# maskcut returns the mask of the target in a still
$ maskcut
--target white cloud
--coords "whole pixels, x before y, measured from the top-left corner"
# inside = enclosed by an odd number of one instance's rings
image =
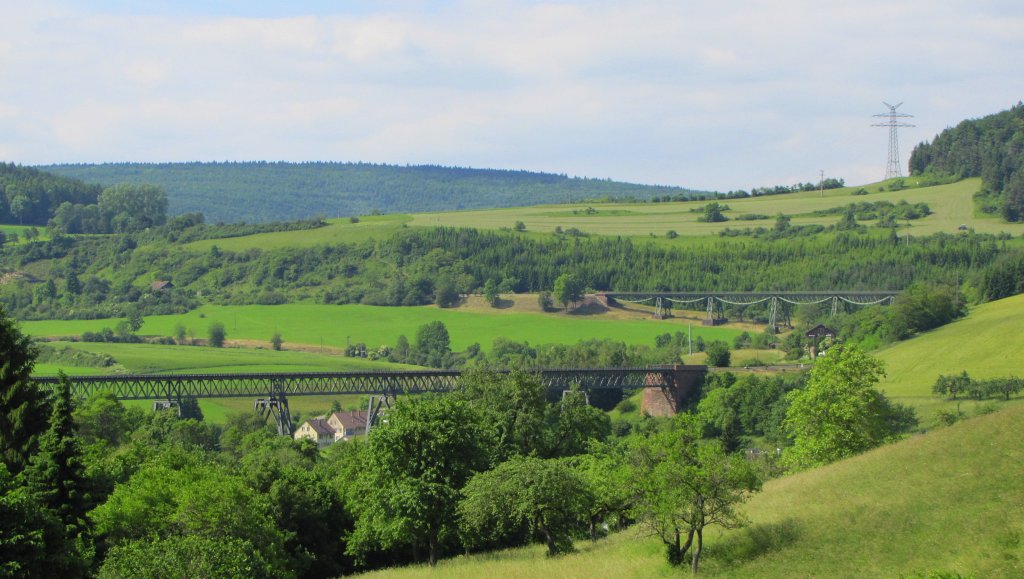
[[[903,100],[919,127],[904,132],[903,151],[963,118],[995,112],[1016,102],[1024,91],[1024,80],[1014,68],[1024,55],[1018,31],[1024,28],[1024,9],[1013,3],[902,2],[826,3],[797,0],[711,3],[636,1],[391,3],[382,8],[347,13],[299,12],[277,18],[261,14],[210,15],[182,9],[171,14],[135,14],[41,2],[11,8],[0,23],[0,149],[8,160],[25,163],[134,160],[240,159],[326,159],[510,167],[728,190],[817,178],[819,168],[852,182],[875,179],[884,166],[886,135],[869,126],[884,100]]]

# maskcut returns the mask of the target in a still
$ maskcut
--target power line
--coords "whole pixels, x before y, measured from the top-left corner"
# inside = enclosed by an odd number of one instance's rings
[[[877,127],[889,127],[889,133],[888,158],[885,176],[886,180],[896,177],[902,177],[902,170],[899,157],[899,146],[897,129],[901,127],[914,127],[915,125],[899,121],[899,119],[905,118],[913,118],[913,115],[897,112],[897,110],[903,103],[901,102],[895,105],[884,102],[882,103],[890,109],[887,113],[872,115],[876,117],[888,118],[887,122],[870,125]]]

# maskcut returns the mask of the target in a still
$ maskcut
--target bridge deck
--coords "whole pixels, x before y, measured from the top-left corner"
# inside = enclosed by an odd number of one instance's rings
[[[345,394],[409,394],[450,391],[461,386],[463,375],[460,371],[439,370],[407,371],[288,373],[123,375],[99,376],[69,376],[74,396],[84,398],[98,392],[111,392],[121,400],[134,400],[186,398],[255,397],[274,395],[291,396]],[[542,369],[533,371],[550,390],[565,390],[576,384],[585,389],[627,389],[673,385],[677,372],[704,373],[708,369],[704,366],[665,366],[642,368]],[[59,379],[55,377],[35,378],[37,383],[53,387]]]

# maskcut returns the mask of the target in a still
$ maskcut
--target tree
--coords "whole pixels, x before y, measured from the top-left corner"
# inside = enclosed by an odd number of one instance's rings
[[[609,415],[598,408],[588,405],[585,393],[575,386],[569,391],[564,393],[560,404],[550,407],[553,439],[550,446],[552,456],[570,456],[585,453],[591,441],[604,441],[610,433],[611,428]]]
[[[720,340],[714,340],[707,345],[705,350],[707,358],[706,359],[708,365],[716,367],[728,367],[731,361],[731,354],[729,350],[728,344]]]
[[[552,296],[551,292],[547,291],[542,291],[538,293],[538,304],[541,310],[545,312],[552,309],[553,305]]]
[[[279,351],[282,349],[283,340],[280,332],[275,332],[271,338],[270,342],[274,351]]]
[[[573,551],[572,532],[579,527],[591,509],[593,498],[584,480],[565,463],[557,459],[515,456],[491,470],[477,474],[468,482],[462,492],[464,498],[460,503],[458,509],[465,536],[471,544],[486,540],[500,540],[525,528],[530,535],[537,534],[542,536],[550,556]]]
[[[703,531],[708,526],[716,524],[725,528],[736,528],[746,523],[738,508],[751,493],[760,489],[761,481],[755,465],[738,455],[728,455],[717,441],[700,443],[700,422],[694,416],[681,414],[674,419],[669,429],[653,434],[647,438],[635,437],[631,445],[631,460],[635,469],[635,483],[639,499],[633,513],[661,538],[667,549],[666,556],[670,564],[681,565],[692,546],[691,571],[696,574],[703,548]],[[684,533],[687,541],[681,542]]]
[[[795,470],[826,464],[871,449],[894,439],[912,418],[907,409],[893,404],[873,387],[885,373],[881,361],[862,352],[859,348],[839,343],[831,347],[827,356],[820,359],[812,370],[805,388],[792,391],[788,396],[790,403],[784,424],[785,428],[794,438],[794,445],[786,450],[784,460]]]
[[[627,459],[625,445],[592,442],[586,453],[568,459],[573,469],[584,479],[592,498],[587,518],[591,541],[597,539],[599,526],[602,522],[611,527],[623,527],[631,521],[627,515],[634,507],[636,496],[634,492],[634,472]]]
[[[779,234],[785,233],[790,227],[791,221],[790,217],[780,212],[777,216],[776,220],[773,227],[773,231]]]
[[[526,230],[526,226],[524,222],[522,221],[516,221],[514,225],[514,230],[518,232],[521,232]]]
[[[268,498],[249,487],[242,478],[230,472],[227,468],[214,463],[198,452],[166,451],[160,459],[148,461],[124,484],[119,484],[106,502],[94,509],[90,515],[95,524],[97,533],[112,547],[138,548],[136,541],[147,541],[154,537],[209,545],[211,541],[243,541],[254,559],[251,574],[257,576],[278,576],[287,572],[290,564],[284,545],[285,536],[270,513]],[[190,539],[186,537],[199,537],[210,540]]]
[[[180,345],[184,344],[187,333],[187,330],[184,324],[179,322],[175,326],[174,331],[174,335],[177,342]]]
[[[968,392],[971,388],[972,380],[965,370],[961,374],[948,376],[944,375],[940,375],[933,386],[932,391],[938,395],[948,395],[951,399],[956,400],[957,396]]]
[[[141,422],[144,418],[139,409],[130,412],[112,392],[96,392],[76,407],[74,414],[77,436],[87,445],[100,442],[113,447],[120,445]]]
[[[513,371],[507,374],[475,370],[466,373],[462,387],[452,395],[463,400],[472,407],[481,418],[482,426],[489,431],[490,439],[494,441],[492,463],[497,463],[515,455],[543,454],[548,443],[544,438],[546,413],[548,405],[546,399],[547,389],[537,376],[520,371]]]
[[[100,193],[97,204],[104,220],[110,225],[107,231],[120,233],[140,231],[150,227],[165,224],[168,204],[166,193],[159,187],[151,185],[133,184],[118,184],[105,189]]]
[[[417,331],[414,348],[419,362],[425,365],[437,368],[444,367],[451,353],[450,342],[450,336],[444,323],[438,320],[422,325]]]
[[[437,306],[443,308],[447,308],[455,306],[459,300],[459,294],[454,283],[450,280],[445,279],[439,282],[435,290],[435,301]]]
[[[48,407],[46,396],[30,378],[37,353],[29,338],[18,330],[13,320],[8,317],[0,306],[0,457],[12,474],[19,474],[27,464],[30,456],[35,451],[38,438],[47,428]]]
[[[500,302],[500,296],[497,284],[494,280],[489,278],[485,283],[483,290],[483,292],[485,299],[491,307],[497,307]]]
[[[144,324],[144,318],[141,309],[137,307],[131,307],[128,311],[126,316],[129,328],[132,334],[134,334],[138,332]]]
[[[450,396],[426,396],[415,399],[401,399],[388,416],[387,422],[375,427],[370,436],[364,468],[360,475],[358,501],[353,507],[358,521],[347,547],[349,554],[360,556],[375,548],[411,547],[415,555],[426,546],[430,565],[435,564],[442,550],[458,533],[456,510],[462,488],[472,475],[486,468],[490,452],[486,434],[477,415],[465,401]]]
[[[209,343],[210,346],[220,348],[224,345],[227,334],[224,324],[220,322],[214,322],[210,324],[208,331]]]
[[[581,281],[575,274],[569,273],[565,273],[556,278],[554,283],[553,294],[555,298],[564,306],[566,311],[583,298],[583,285]]]
[[[64,572],[85,576],[91,549],[86,513],[92,506],[82,460],[82,451],[74,431],[73,408],[70,383],[62,373],[55,394],[49,429],[40,439],[39,450],[32,458],[27,470],[28,487],[43,507],[53,512],[62,523],[63,537],[67,552],[62,561]]]
[[[727,221],[729,219],[723,213],[723,207],[717,202],[712,202],[705,205],[703,213],[698,220],[702,222],[714,223]]]

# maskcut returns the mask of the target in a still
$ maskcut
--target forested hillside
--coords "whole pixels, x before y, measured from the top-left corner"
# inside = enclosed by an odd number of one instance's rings
[[[983,211],[1001,214],[1006,220],[1016,222],[1024,220],[1024,104],[1019,103],[1008,110],[979,119],[963,121],[954,128],[946,129],[931,142],[922,143],[915,148],[910,158],[910,169],[913,174],[937,173],[968,177],[983,177],[984,189],[980,194]]]
[[[191,238],[193,227],[208,235],[203,224],[189,225],[180,217],[165,226],[130,235],[73,239],[61,236],[53,240],[3,248],[6,265],[32,274],[45,284],[18,279],[1,287],[0,297],[13,315],[25,319],[109,317],[123,310],[124,302],[137,302],[147,314],[182,312],[204,301],[225,304],[274,304],[308,300],[333,304],[408,305],[445,302],[444,296],[479,291],[490,281],[509,293],[552,290],[559,275],[576,274],[582,286],[600,290],[700,290],[745,291],[756,290],[903,289],[916,282],[950,283],[980,275],[1000,253],[1000,241],[991,235],[934,235],[907,245],[897,238],[844,231],[815,238],[786,239],[785,244],[759,241],[708,244],[684,248],[667,247],[651,242],[608,237],[580,238],[554,235],[540,238],[513,232],[489,232],[450,228],[407,228],[385,239],[307,247],[229,251],[214,247],[198,252],[171,240]],[[171,280],[176,288],[170,292],[147,292],[154,280]]]
[[[432,166],[404,166],[326,162],[296,163],[272,162],[240,162],[236,163],[117,163],[97,165],[54,165],[41,168],[57,174],[103,184],[130,183],[158,185],[167,191],[172,215],[195,212],[203,213],[209,223],[259,222],[309,218],[318,215],[330,217],[366,215],[376,211],[386,213],[522,206],[561,202],[572,199],[686,197],[698,192],[684,188],[641,185],[532,172]]]
[[[6,163],[0,163],[0,223],[45,226],[54,215],[61,204],[65,202],[80,205],[96,204],[102,188],[97,185],[88,184],[76,179],[54,175],[32,168]]]

